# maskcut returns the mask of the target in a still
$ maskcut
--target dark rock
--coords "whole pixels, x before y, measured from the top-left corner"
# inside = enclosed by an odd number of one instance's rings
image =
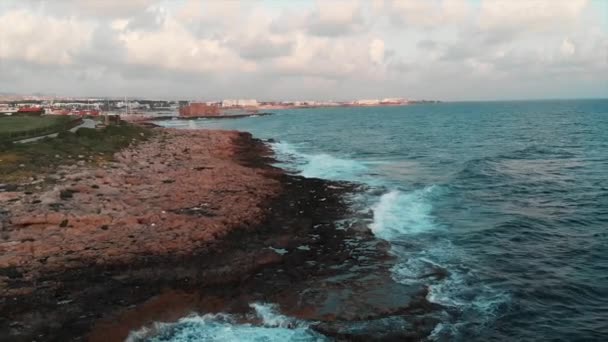
[[[16,278],[20,278],[22,277],[22,273],[15,267],[8,267],[4,268],[0,268],[0,276],[5,276],[12,279]]]
[[[74,191],[69,189],[64,189],[66,190],[61,190],[59,196],[62,200],[67,200],[73,198],[73,195]]]
[[[16,191],[18,190],[19,186],[15,184],[0,184],[0,191],[5,191],[9,192]]]

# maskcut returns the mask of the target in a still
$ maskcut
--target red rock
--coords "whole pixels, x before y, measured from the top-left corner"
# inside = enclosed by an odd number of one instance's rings
[[[21,196],[21,193],[17,192],[0,192],[0,203],[3,202],[7,202],[12,200],[17,199]]]
[[[25,272],[25,277],[33,277],[54,269],[83,266],[93,263],[99,264],[128,262],[136,256],[192,253],[199,248],[204,248],[234,229],[245,229],[260,222],[265,215],[264,204],[279,193],[279,182],[273,178],[277,171],[253,168],[243,165],[234,157],[240,149],[234,143],[241,133],[229,131],[212,131],[164,130],[157,137],[115,155],[116,162],[96,169],[85,166],[63,168],[69,174],[70,188],[76,195],[68,201],[59,201],[60,187],[39,194],[40,204],[7,202],[3,207],[10,212],[10,221],[6,231],[7,239],[0,246],[0,266],[20,266]],[[261,262],[274,262],[275,252],[262,257]],[[49,204],[60,203],[59,212],[49,212]],[[1,193],[0,200],[21,195]],[[34,242],[20,242],[25,239],[34,239]],[[46,258],[46,265],[37,261]],[[92,188],[91,184],[97,184],[99,189]],[[159,137],[165,135],[164,143]],[[207,169],[196,170],[199,166]]]

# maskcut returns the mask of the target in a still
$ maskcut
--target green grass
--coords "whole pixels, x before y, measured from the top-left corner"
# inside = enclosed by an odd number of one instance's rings
[[[122,124],[109,126],[101,130],[85,128],[81,128],[75,133],[66,131],[59,133],[58,138],[49,138],[26,144],[10,143],[6,142],[0,144],[0,183],[20,183],[27,181],[30,177],[39,178],[55,170],[59,165],[74,164],[80,161],[90,164],[99,164],[112,159],[114,153],[130,145],[147,139],[153,132],[149,129],[129,124]]]
[[[12,116],[8,117],[0,117],[0,141],[23,139],[57,132],[72,127],[71,123],[76,119],[72,117],[60,116]]]
[[[5,133],[13,133],[44,128],[69,122],[71,119],[70,117],[62,116],[9,116],[5,117],[0,117],[0,134]]]

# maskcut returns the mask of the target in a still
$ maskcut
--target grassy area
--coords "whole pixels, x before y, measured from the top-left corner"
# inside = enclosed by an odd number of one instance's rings
[[[56,132],[65,129],[70,128],[70,124],[76,119],[72,117],[62,116],[4,116],[0,118],[0,141],[7,140],[21,139]]]
[[[79,162],[93,164],[111,160],[114,153],[131,144],[147,139],[152,133],[149,129],[128,124],[109,126],[101,130],[82,128],[75,133],[66,131],[60,133],[57,138],[49,138],[26,144],[6,143],[0,144],[0,183],[20,183],[31,178],[40,178],[46,174],[55,170],[59,165],[72,164]]]

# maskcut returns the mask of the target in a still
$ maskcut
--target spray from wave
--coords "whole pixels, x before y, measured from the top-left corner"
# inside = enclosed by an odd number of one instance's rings
[[[296,170],[301,176],[312,178],[319,178],[333,180],[345,180],[354,181],[362,179],[369,172],[369,168],[363,163],[352,159],[340,158],[325,153],[315,154],[309,154],[300,152],[297,148],[290,144],[282,142],[272,144],[273,149],[281,162],[281,166]]]
[[[272,146],[279,160],[279,166],[308,177],[357,182],[366,184],[370,190],[358,198],[360,203],[353,205],[366,207],[374,213],[370,228],[374,235],[391,243],[391,251],[399,261],[392,267],[392,278],[400,284],[422,284],[430,288],[426,299],[445,308],[444,320],[434,329],[431,339],[440,340],[456,338],[462,336],[491,322],[498,313],[500,307],[508,300],[508,296],[484,285],[473,270],[474,260],[469,260],[451,243],[449,227],[442,226],[434,214],[436,200],[445,195],[446,188],[438,184],[412,190],[406,190],[378,176],[373,170],[377,163],[367,163],[352,159],[336,157],[325,153],[314,154],[300,152],[299,147],[286,143],[273,143]],[[309,323],[300,321],[278,314],[275,307],[268,304],[255,303],[250,305],[254,313],[247,318],[224,314],[192,315],[174,323],[159,323],[132,333],[127,341],[193,341],[198,340],[219,341],[227,340],[250,341],[325,341],[325,337],[309,329]]]
[[[434,203],[447,193],[446,187],[438,185],[431,185],[418,189],[407,191],[395,186],[391,183],[374,176],[374,163],[364,163],[360,161],[335,157],[327,154],[308,154],[299,152],[297,147],[286,143],[277,143],[273,146],[280,160],[284,162],[284,166],[294,167],[302,176],[361,182],[369,186],[370,190],[362,201],[373,211],[373,222],[369,225],[374,235],[391,243],[391,252],[398,257],[398,262],[392,269],[392,276],[395,281],[404,284],[424,284],[430,289],[427,298],[430,302],[442,305],[446,310],[445,320],[435,328],[432,338],[437,339],[452,338],[482,327],[492,321],[497,315],[500,309],[509,299],[507,295],[484,285],[472,268],[475,262],[466,258],[451,242],[449,229],[441,225],[434,215]]]
[[[325,337],[309,329],[309,323],[301,321],[279,314],[274,305],[263,303],[254,303],[249,305],[254,311],[252,315],[242,316],[223,314],[190,315],[174,323],[156,323],[151,327],[147,327],[130,333],[126,341],[131,342],[145,341],[150,342],[163,342],[167,341],[178,342],[207,341],[241,341],[248,342],[271,341],[297,341],[301,342],[316,341],[327,341]]]
[[[372,207],[374,215],[374,221],[370,227],[376,236],[389,241],[410,234],[427,232],[438,228],[431,214],[432,206],[427,197],[436,189],[435,185],[424,189],[405,193],[399,190],[393,190],[381,196],[376,205]]]
[[[408,192],[392,190],[382,195],[373,209],[374,220],[370,227],[376,236],[391,242],[391,252],[398,257],[398,262],[392,269],[392,276],[395,281],[404,284],[425,284],[429,289],[427,300],[440,305],[446,309],[445,321],[435,328],[432,339],[452,338],[476,331],[491,323],[498,315],[503,305],[508,302],[510,296],[483,284],[471,266],[476,263],[461,254],[449,239],[449,232],[437,222],[433,215],[433,199],[443,193],[442,188],[436,185],[432,185],[419,190]]]

